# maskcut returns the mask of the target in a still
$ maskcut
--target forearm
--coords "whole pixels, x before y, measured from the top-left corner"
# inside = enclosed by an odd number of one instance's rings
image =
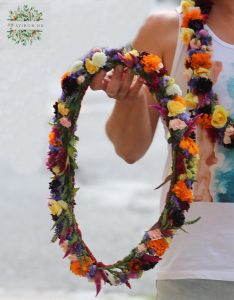
[[[149,147],[152,141],[153,135],[153,129],[151,123],[149,111],[148,104],[146,97],[142,96],[141,98],[134,101],[123,100],[121,101],[116,100],[114,108],[106,124],[106,132],[109,138],[112,142],[115,148],[116,153],[125,160],[129,163],[133,163],[142,157],[145,153]]]

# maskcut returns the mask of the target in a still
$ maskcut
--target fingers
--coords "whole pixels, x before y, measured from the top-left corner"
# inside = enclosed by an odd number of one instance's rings
[[[97,73],[94,77],[90,85],[91,89],[96,90],[104,90],[110,98],[114,98],[119,100],[123,100],[127,98],[128,100],[132,100],[136,99],[144,83],[144,80],[138,76],[135,76],[132,71],[120,65],[114,69],[108,72],[102,70]]]
[[[142,87],[144,83],[144,80],[140,77],[138,77],[132,85],[129,92],[129,96],[134,99],[137,94],[138,94]]]
[[[92,90],[101,90],[105,88],[105,84],[104,79],[106,75],[106,71],[102,70],[100,70],[94,77],[91,82],[90,86]]]
[[[118,99],[124,99],[128,94],[134,78],[134,74],[130,71],[132,70],[127,69],[127,71],[123,74],[122,79],[122,80],[117,96]]]
[[[114,98],[116,97],[120,88],[121,83],[122,79],[123,71],[123,67],[119,65],[115,68],[111,79],[108,83],[106,87],[105,91],[109,97]]]

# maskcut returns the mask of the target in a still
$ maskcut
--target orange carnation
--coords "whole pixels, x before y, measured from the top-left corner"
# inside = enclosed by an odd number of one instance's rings
[[[75,275],[77,275],[85,277],[86,275],[89,271],[88,267],[92,265],[94,262],[94,260],[88,257],[84,258],[85,257],[81,257],[80,260],[72,261],[71,260],[70,269]]]
[[[169,247],[169,246],[168,242],[165,239],[161,238],[163,239],[153,240],[150,241],[146,244],[147,248],[151,248],[157,252],[155,253],[159,256],[162,256]]]
[[[56,135],[55,132],[51,131],[49,134],[49,144],[53,145],[55,147],[59,145],[59,143],[56,139]]]
[[[210,128],[212,128],[211,122],[212,118],[212,116],[207,114],[203,114],[198,120],[199,121],[197,121],[200,126],[207,129]]]
[[[186,137],[182,139],[179,145],[181,149],[186,150],[190,153],[190,154],[195,155],[199,153],[199,149],[197,144],[195,143],[193,139],[189,137]]]
[[[189,189],[183,180],[179,180],[174,186],[172,190],[178,198],[182,201],[188,202],[191,203],[193,195],[192,194],[192,190]]]
[[[162,67],[162,63],[161,59],[157,55],[149,54],[148,55],[144,55],[141,60],[141,62],[144,66],[144,71],[149,73],[152,72],[157,71]]]
[[[187,27],[189,26],[189,22],[195,20],[199,20],[203,21],[203,16],[201,12],[200,8],[195,8],[189,11],[184,15],[182,23],[182,27],[188,28]]]
[[[210,69],[212,66],[211,58],[211,54],[209,53],[196,53],[191,56],[191,65],[193,68],[194,69],[204,68],[205,69]]]

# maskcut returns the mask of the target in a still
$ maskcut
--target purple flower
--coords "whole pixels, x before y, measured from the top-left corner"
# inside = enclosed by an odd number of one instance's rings
[[[196,89],[196,93],[199,95],[205,94],[210,92],[212,88],[213,83],[212,82],[210,79],[204,78],[198,78],[197,83],[195,89]]]
[[[200,95],[199,100],[199,102],[198,109],[202,107],[210,105],[211,101],[211,94],[207,93],[208,94]]]
[[[56,147],[50,144],[49,146],[49,150],[52,152],[58,152],[59,151],[59,147]]]
[[[190,117],[187,113],[183,113],[179,115],[176,117],[183,121],[187,124],[190,122]]]
[[[63,79],[61,85],[62,85],[62,89],[63,91],[66,95],[70,95],[74,93],[77,89],[77,81],[75,76],[71,74],[71,75],[68,76]]]
[[[180,207],[179,199],[174,195],[173,194],[170,198],[170,201],[174,203],[177,208],[181,208]]]
[[[194,49],[190,49],[188,53],[189,56],[191,56],[196,53],[201,52],[199,51],[198,50],[193,48]]]
[[[74,253],[79,257],[80,255],[81,257],[84,251],[84,249],[82,245],[83,244],[78,243],[75,248],[74,251]]]
[[[181,227],[184,223],[185,221],[185,217],[183,211],[179,210],[174,210],[171,215],[172,221],[173,221],[173,225],[177,227]]]
[[[186,179],[186,184],[190,190],[191,188],[192,190],[193,181],[188,179],[187,181]]]
[[[93,278],[94,277],[96,273],[97,267],[96,265],[92,265],[88,267],[89,271],[87,274],[87,275],[89,278]]]
[[[162,77],[161,82],[161,86],[163,87],[167,87],[168,83],[170,79],[171,78],[166,77]]]
[[[136,71],[140,73],[143,69],[141,64],[139,63],[137,63],[136,66]]]
[[[161,97],[160,102],[162,106],[166,106],[170,99],[168,98],[162,98]]]

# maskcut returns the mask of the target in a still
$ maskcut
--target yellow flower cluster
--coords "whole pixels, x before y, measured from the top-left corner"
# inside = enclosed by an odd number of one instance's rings
[[[186,14],[190,9],[191,8],[195,6],[195,2],[191,0],[185,0],[181,2],[181,6],[183,14]]]
[[[88,73],[93,74],[97,73],[101,67],[102,68],[104,66],[107,60],[107,57],[104,52],[98,51],[93,54],[92,59],[88,58],[86,59],[85,64],[86,70],[87,68]]]
[[[58,112],[63,116],[67,116],[69,113],[69,109],[65,107],[65,104],[61,102],[58,104]]]
[[[181,38],[184,44],[188,45],[190,42],[195,33],[193,29],[187,28],[181,28]]]
[[[57,201],[55,200],[50,200],[49,203],[49,207],[52,214],[52,215],[57,216],[61,215],[61,214],[63,210],[67,210],[68,206],[66,202],[62,200]]]
[[[213,127],[218,128],[223,128],[227,122],[229,114],[231,114],[221,105],[216,105],[214,111],[212,115],[211,123]]]

